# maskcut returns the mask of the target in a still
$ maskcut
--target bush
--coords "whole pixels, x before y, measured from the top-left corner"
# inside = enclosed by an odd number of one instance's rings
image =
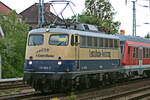
[[[0,15],[0,24],[3,30],[5,35],[3,39],[2,37],[0,40],[0,54],[2,57],[2,78],[7,78],[22,77],[23,75],[23,67],[25,52],[26,39],[28,30],[28,24],[27,26],[24,22],[20,22],[17,20],[17,16],[15,11],[13,11],[6,15],[7,16]]]

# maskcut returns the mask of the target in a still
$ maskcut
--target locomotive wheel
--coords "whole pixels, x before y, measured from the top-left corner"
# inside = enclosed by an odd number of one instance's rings
[[[87,76],[86,78],[85,84],[85,88],[87,88],[87,89],[91,87],[90,85],[91,85],[90,81],[91,82],[89,78]]]

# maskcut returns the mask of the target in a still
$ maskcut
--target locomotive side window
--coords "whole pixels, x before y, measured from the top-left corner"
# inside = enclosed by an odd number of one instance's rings
[[[104,48],[102,47],[109,48],[118,48],[119,46],[119,40],[111,39],[96,37],[82,36],[80,36],[80,45],[81,47],[85,47],[92,48],[90,47],[95,48]]]
[[[99,38],[99,47],[103,47],[104,44],[103,39],[104,38]]]
[[[91,47],[92,45],[92,38],[91,37],[87,37],[87,43],[88,47]]]
[[[93,38],[93,44],[95,45],[93,45],[96,49],[98,45],[98,38],[96,37]]]
[[[86,37],[84,36],[80,36],[80,46],[82,47],[86,47]]]
[[[109,39],[109,47],[113,47],[113,39]]]
[[[105,39],[105,47],[109,47],[109,39]]]
[[[114,47],[117,48],[119,47],[119,40],[114,40]]]
[[[30,35],[29,38],[28,45],[31,46],[42,45],[43,43],[44,37],[45,36],[41,35],[35,34],[37,35]]]
[[[69,36],[64,34],[62,35],[63,34],[59,35],[51,35],[49,40],[49,44],[52,45],[63,46],[67,46],[68,44]]]

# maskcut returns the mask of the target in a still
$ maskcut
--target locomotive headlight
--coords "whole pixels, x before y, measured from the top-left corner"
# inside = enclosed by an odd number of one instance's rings
[[[29,65],[32,65],[32,61],[29,61]]]
[[[63,63],[60,61],[58,61],[58,65],[61,65]]]

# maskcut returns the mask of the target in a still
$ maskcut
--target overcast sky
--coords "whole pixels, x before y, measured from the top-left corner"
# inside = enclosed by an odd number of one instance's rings
[[[113,6],[114,8],[117,13],[115,17],[115,20],[117,20],[121,22],[121,26],[120,29],[124,29],[126,31],[126,35],[132,35],[132,3],[131,1],[133,0],[128,0],[128,4],[126,6],[125,4],[125,0],[109,0]],[[138,0],[137,4],[136,2],[136,7],[137,13],[136,11],[137,17],[137,36],[145,36],[149,31],[150,33],[150,24],[143,24],[146,23],[150,23],[150,12],[149,8],[142,7],[143,5],[147,5],[148,7],[149,2],[146,0]],[[27,8],[33,4],[39,2],[39,0],[0,0],[1,1],[11,8],[17,11],[17,13],[19,13]],[[77,7],[73,7],[75,13],[80,13],[85,10],[84,7],[84,0],[71,0],[76,6]],[[66,12],[65,16],[69,16],[73,15],[71,11],[71,10],[68,9]],[[51,0],[44,0],[44,2],[48,2]],[[59,7],[60,9],[60,6]]]

